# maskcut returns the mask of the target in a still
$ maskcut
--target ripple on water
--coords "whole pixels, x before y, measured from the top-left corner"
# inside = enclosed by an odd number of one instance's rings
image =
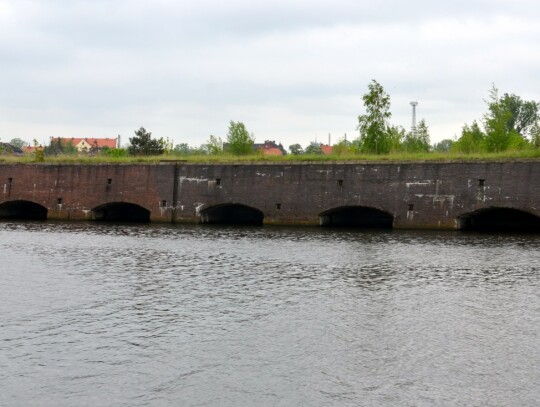
[[[257,228],[44,222],[4,222],[0,224],[0,258],[2,262],[0,285],[0,387],[0,405],[207,405],[226,406],[249,405],[384,405],[537,405],[540,357],[539,237],[534,235],[482,235],[455,233],[382,231],[365,232],[311,228]]]

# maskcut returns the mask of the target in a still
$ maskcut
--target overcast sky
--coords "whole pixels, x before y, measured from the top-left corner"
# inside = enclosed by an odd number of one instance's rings
[[[540,2],[536,0],[369,1],[359,0],[307,1],[287,0],[206,0],[188,1],[150,0],[0,0],[0,141],[8,141],[15,137],[47,143],[50,137],[114,137],[120,133],[124,144],[141,125],[154,135],[197,146],[205,142],[211,134],[225,138],[230,120],[243,122],[259,143],[267,139],[283,143],[285,147],[297,142],[305,146],[311,141],[327,142],[331,132],[333,143],[346,134],[349,141],[357,136],[357,117],[364,112],[362,98],[371,79],[376,79],[391,96],[392,124],[411,128],[411,100],[418,100],[417,117],[426,119],[433,142],[460,134],[462,125],[481,118],[492,82],[501,92],[514,93],[526,100],[540,101]]]

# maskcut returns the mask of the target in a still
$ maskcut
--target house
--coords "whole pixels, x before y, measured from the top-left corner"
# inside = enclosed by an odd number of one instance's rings
[[[60,142],[63,145],[71,143],[79,152],[88,152],[92,150],[100,150],[104,147],[113,148],[118,148],[118,138],[60,138],[62,137],[55,138],[51,137],[51,144]]]
[[[273,141],[266,140],[264,143],[258,144],[253,144],[253,150],[256,152],[261,152],[265,155],[280,156],[288,154],[284,148],[281,143],[277,144]]]
[[[332,154],[333,148],[332,146],[324,144],[321,144],[321,150],[323,155],[328,155]]]
[[[12,145],[8,143],[6,143],[0,142],[0,153],[4,155],[21,155],[23,154],[23,150],[18,147]]]
[[[24,146],[22,149],[24,154],[31,154],[35,153],[36,149],[39,149],[43,147],[39,146],[41,147],[31,146]]]

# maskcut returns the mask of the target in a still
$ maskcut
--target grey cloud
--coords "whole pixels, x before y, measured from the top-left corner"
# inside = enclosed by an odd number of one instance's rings
[[[496,82],[504,91],[521,93],[526,88],[538,99],[539,63],[534,51],[540,38],[539,31],[532,28],[540,15],[537,4],[531,1],[512,2],[492,1],[419,2],[385,1],[288,2],[280,0],[269,2],[235,1],[224,3],[209,1],[189,2],[160,0],[150,1],[49,1],[10,2],[16,15],[8,20],[0,20],[0,63],[2,67],[0,106],[0,132],[23,132],[25,113],[30,121],[39,116],[45,125],[69,123],[84,128],[109,127],[112,133],[135,127],[144,119],[158,125],[162,135],[191,134],[195,145],[231,120],[253,120],[255,134],[270,134],[288,127],[298,137],[310,138],[316,133],[354,131],[356,117],[361,111],[361,98],[370,79],[378,79],[391,95],[396,124],[408,125],[409,98],[420,98],[419,113],[430,113],[435,120],[443,120],[437,112],[444,105],[448,117],[461,110],[480,111],[491,82]],[[510,25],[519,25],[523,31],[502,26],[505,22]],[[457,131],[469,117],[465,117],[455,125]]]

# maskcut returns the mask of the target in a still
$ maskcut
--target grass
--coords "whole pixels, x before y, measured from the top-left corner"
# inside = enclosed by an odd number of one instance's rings
[[[72,155],[45,156],[44,163],[55,164],[151,164],[167,162],[204,163],[287,163],[318,162],[347,162],[362,161],[385,162],[409,162],[486,161],[506,161],[540,159],[540,149],[527,149],[501,152],[497,153],[473,153],[469,154],[453,152],[449,153],[430,152],[426,153],[411,153],[399,152],[383,155],[352,154],[350,153],[338,155],[309,155],[265,156],[258,154],[243,156],[235,156],[228,154],[192,156],[166,155],[133,157],[123,157]],[[33,156],[0,156],[0,163],[15,163],[30,164],[35,163]]]

